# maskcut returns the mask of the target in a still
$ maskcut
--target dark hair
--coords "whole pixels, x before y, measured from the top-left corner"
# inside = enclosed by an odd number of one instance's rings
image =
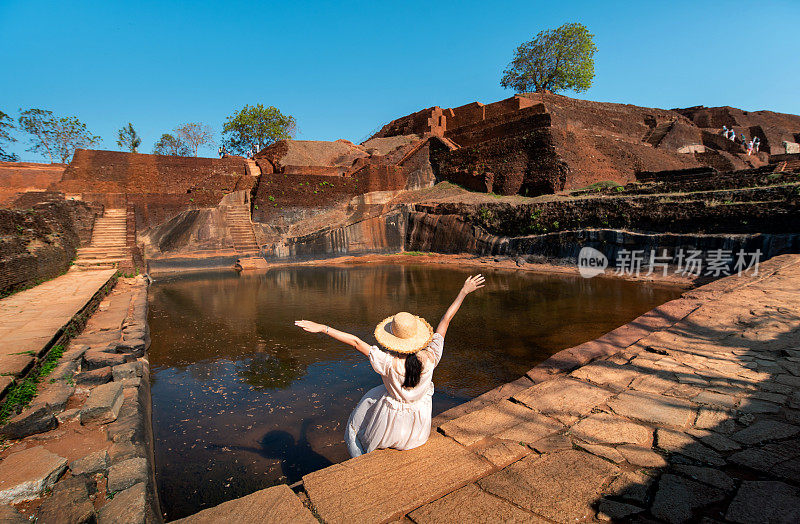
[[[422,369],[422,365],[415,352],[410,354],[405,357],[405,378],[402,387],[408,389],[416,387],[419,383]]]

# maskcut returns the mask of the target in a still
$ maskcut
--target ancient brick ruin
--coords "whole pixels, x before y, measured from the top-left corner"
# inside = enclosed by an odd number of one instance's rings
[[[402,249],[405,220],[395,213],[402,194],[446,181],[475,192],[532,197],[578,190],[596,183],[632,183],[659,172],[688,184],[686,177],[669,175],[699,168],[713,169],[713,181],[734,180],[738,175],[720,178],[719,174],[764,168],[792,171],[800,138],[800,116],[761,111],[748,112],[728,107],[667,110],[579,100],[556,95],[521,94],[488,105],[476,102],[453,108],[431,107],[392,121],[361,145],[344,140],[328,141],[282,140],[262,150],[252,159],[229,156],[219,159],[135,154],[111,151],[77,150],[69,166],[0,162],[0,205],[22,207],[59,198],[82,200],[92,206],[97,217],[106,209],[123,210],[128,219],[124,239],[109,239],[107,231],[76,246],[86,255],[130,258],[129,268],[164,257],[219,258],[226,264],[242,256],[284,257]],[[723,125],[741,135],[761,138],[760,153],[748,156],[740,141],[730,141],[720,133]],[[577,223],[603,223],[590,217],[576,216]],[[82,265],[94,265],[102,259],[79,260]],[[580,216],[595,207],[582,205]],[[563,227],[572,221],[552,219]]]

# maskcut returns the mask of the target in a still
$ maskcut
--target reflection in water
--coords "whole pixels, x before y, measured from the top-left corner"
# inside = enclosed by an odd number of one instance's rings
[[[280,482],[296,482],[306,473],[348,458],[342,431],[350,412],[365,391],[381,382],[364,356],[329,338],[300,331],[292,321],[304,318],[327,323],[373,343],[372,329],[380,320],[402,310],[421,315],[435,326],[469,272],[449,267],[402,265],[374,265],[353,267],[287,268],[256,275],[225,273],[189,275],[157,281],[150,289],[151,367],[157,475],[162,505],[169,518],[176,518]],[[487,287],[469,297],[452,323],[446,339],[444,358],[435,372],[434,415],[519,376],[556,351],[593,339],[679,294],[680,290],[605,279],[511,272],[488,272]]]

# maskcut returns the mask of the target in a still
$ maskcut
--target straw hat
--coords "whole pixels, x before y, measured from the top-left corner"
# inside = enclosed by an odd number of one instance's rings
[[[390,351],[405,354],[414,353],[426,347],[433,338],[433,330],[428,322],[424,319],[405,312],[400,312],[391,317],[386,318],[378,324],[375,330],[375,337],[380,344]]]

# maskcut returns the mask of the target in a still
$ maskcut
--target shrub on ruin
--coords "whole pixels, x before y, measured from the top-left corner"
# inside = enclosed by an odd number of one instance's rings
[[[594,63],[593,56],[597,49],[593,41],[593,36],[586,27],[578,23],[568,23],[557,28],[540,32],[533,40],[521,44],[516,50],[512,61],[505,71],[500,83],[503,87],[513,89],[517,92],[556,92],[566,90],[578,92],[585,91],[591,86],[594,75]]]
[[[199,148],[205,146],[211,146],[213,143],[213,134],[210,126],[202,123],[190,122],[177,127],[174,131],[176,137],[186,145],[193,156],[197,157]]]
[[[141,144],[141,138],[140,138],[130,122],[118,131],[118,138],[117,142],[118,146],[132,153],[137,153],[137,149]]]
[[[164,133],[156,143],[153,150],[153,154],[169,156],[190,156],[191,152],[188,146],[181,140],[172,134]]]
[[[285,115],[278,109],[272,106],[264,107],[261,103],[253,106],[248,105],[228,117],[223,127],[224,145],[227,150],[237,154],[247,155],[281,140],[292,138],[296,132],[296,119],[289,115]]]
[[[0,161],[8,161],[13,162],[19,160],[16,154],[8,153],[4,150],[3,145],[5,143],[15,142],[16,139],[10,135],[8,131],[14,128],[13,120],[7,114],[0,110]]]
[[[74,116],[57,117],[49,110],[32,108],[21,112],[18,120],[21,130],[31,135],[29,151],[41,153],[48,157],[52,164],[57,158],[62,164],[68,162],[76,149],[93,145],[101,141],[100,137],[92,134],[84,123]]]

